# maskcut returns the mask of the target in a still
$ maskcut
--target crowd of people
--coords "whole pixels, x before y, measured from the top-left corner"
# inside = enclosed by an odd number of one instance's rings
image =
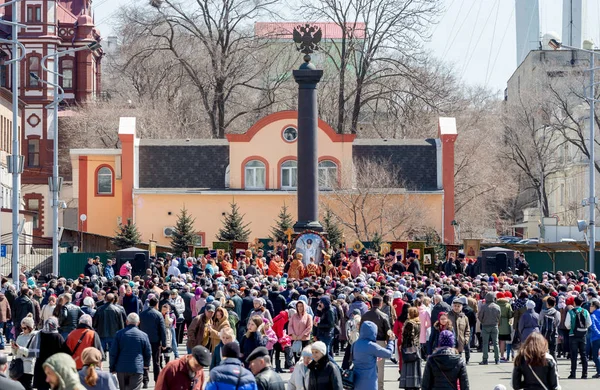
[[[36,272],[19,274],[19,289],[2,277],[0,295],[0,351],[6,347],[13,357],[9,367],[6,353],[0,353],[0,389],[147,389],[152,374],[156,389],[178,389],[283,390],[286,385],[293,390],[383,390],[385,359],[398,365],[400,389],[469,389],[468,371],[472,351],[482,351],[480,365],[513,363],[512,388],[559,390],[558,359],[571,359],[571,378],[576,378],[579,360],[582,378],[588,378],[588,359],[595,363],[595,378],[600,378],[600,304],[595,276],[584,271],[531,274],[522,254],[517,253],[516,270],[489,275],[478,273],[474,262],[460,256],[442,261],[425,271],[416,255],[409,250],[405,258],[392,252],[381,256],[341,250],[324,254],[321,264],[281,251],[268,252],[248,250],[233,257],[228,254],[218,258],[208,250],[199,258],[169,255],[152,260],[144,275],[133,275],[127,262],[118,267],[113,260],[103,266],[98,258],[88,260],[83,273],[75,280]],[[281,372],[291,371],[290,381],[282,381]],[[184,345],[187,353],[179,357],[178,347]]]

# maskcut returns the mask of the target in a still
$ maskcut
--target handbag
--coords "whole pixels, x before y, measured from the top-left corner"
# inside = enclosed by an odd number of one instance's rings
[[[348,390],[353,390],[354,388],[354,383],[355,381],[353,363],[351,367],[347,369],[342,371],[341,376],[343,389]],[[354,343],[350,351],[351,352],[351,356],[352,358],[353,354]]]
[[[296,354],[300,354],[302,351],[302,341],[300,340],[295,340],[292,344],[291,349],[292,353]]]
[[[14,358],[10,363],[8,372],[11,379],[15,380],[19,380],[24,374],[24,362],[22,358]],[[29,349],[30,345],[36,335],[32,335],[30,339],[27,344],[26,348]]]
[[[419,358],[418,348],[415,346],[414,346],[406,348],[402,348],[402,354],[403,362],[404,362],[408,363],[417,361]]]

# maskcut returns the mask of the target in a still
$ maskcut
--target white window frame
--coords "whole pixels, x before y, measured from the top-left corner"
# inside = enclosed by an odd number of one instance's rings
[[[113,193],[113,173],[111,169],[105,166],[99,169],[97,173],[97,186],[96,193],[99,195],[112,195]],[[110,191],[101,191],[101,183],[100,179],[101,177],[108,176],[110,185]]]
[[[259,160],[252,160],[247,162],[244,168],[245,180],[245,189],[252,190],[262,190],[266,189],[266,175],[267,175],[265,163]],[[261,169],[263,172],[263,183],[260,185],[257,184],[257,179],[259,176],[259,172]]]
[[[318,167],[318,184],[320,190],[331,190],[338,185],[338,171],[339,167],[334,161],[328,160],[324,160],[319,162]],[[321,178],[324,177],[326,181],[324,185],[320,185],[322,181]],[[334,166],[324,166],[330,164]]]
[[[296,160],[288,160],[281,164],[281,169],[280,173],[281,177],[281,190],[297,190],[298,169],[298,165]],[[284,182],[284,171],[288,171],[287,176],[288,182]],[[291,183],[288,181],[291,180]]]

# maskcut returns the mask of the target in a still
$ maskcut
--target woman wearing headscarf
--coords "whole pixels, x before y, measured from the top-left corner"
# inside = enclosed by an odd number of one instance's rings
[[[469,384],[465,362],[455,349],[455,338],[452,331],[447,330],[440,332],[438,347],[427,360],[423,375],[422,386],[422,390],[446,389],[454,389],[459,388],[462,390],[469,390]]]
[[[526,312],[521,316],[518,329],[521,337],[521,342],[524,342],[530,334],[540,331],[539,326],[539,314],[535,312],[535,307],[536,305],[534,301],[528,300],[526,303]]]
[[[271,324],[272,322],[272,317],[269,311],[270,310],[267,310],[265,306],[266,302],[263,298],[256,298],[253,300],[254,310],[250,313],[250,317],[255,316],[259,316],[263,318],[266,318]]]
[[[228,317],[228,311],[220,306],[216,308],[213,323],[209,330],[211,341],[211,354],[220,342],[220,331],[226,328],[230,328],[230,325]]]
[[[59,326],[57,317],[51,317],[45,321],[42,330],[37,335],[31,345],[31,348],[36,351],[36,358],[34,370],[33,387],[39,390],[49,390],[50,386],[46,381],[46,376],[44,372],[43,365],[50,356],[59,352],[69,353],[70,352],[66,346],[63,337],[59,334],[58,329]]]
[[[35,351],[32,350],[31,345],[38,332],[34,331],[35,327],[33,318],[30,314],[21,321],[21,325],[22,333],[17,337],[16,342],[11,342],[12,351],[14,358],[21,358],[23,361],[23,375],[18,380],[26,390],[32,389],[32,383],[35,355]]]
[[[81,358],[83,366],[79,371],[80,383],[88,390],[98,389],[105,390],[118,390],[118,384],[115,376],[106,371],[102,371],[102,353],[97,348],[91,347],[87,347],[82,351]]]

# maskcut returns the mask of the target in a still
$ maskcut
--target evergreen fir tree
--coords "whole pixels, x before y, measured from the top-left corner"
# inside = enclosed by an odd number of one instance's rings
[[[181,255],[182,252],[187,252],[190,246],[194,241],[195,235],[196,233],[194,227],[195,218],[192,217],[184,206],[181,210],[180,214],[176,216],[178,218],[171,237],[171,247],[176,255]]]
[[[231,211],[225,215],[223,222],[223,228],[220,229],[216,237],[218,241],[238,241],[247,242],[251,232],[248,228],[250,223],[245,224],[243,220],[244,215],[240,214],[238,204],[234,202],[230,203]]]
[[[131,219],[128,219],[126,224],[120,224],[116,232],[115,237],[111,240],[113,244],[119,249],[125,249],[133,247],[137,245],[141,242],[141,236],[138,230],[136,225],[131,222]]]
[[[276,221],[276,225],[271,228],[271,238],[277,241],[282,243],[287,242],[287,236],[286,231],[293,227],[294,222],[292,216],[288,211],[288,206],[284,203],[279,213]]]
[[[323,228],[327,235],[329,243],[332,248],[337,248],[343,239],[343,233],[341,229],[335,220],[335,217],[329,208],[326,208],[323,218]]]

